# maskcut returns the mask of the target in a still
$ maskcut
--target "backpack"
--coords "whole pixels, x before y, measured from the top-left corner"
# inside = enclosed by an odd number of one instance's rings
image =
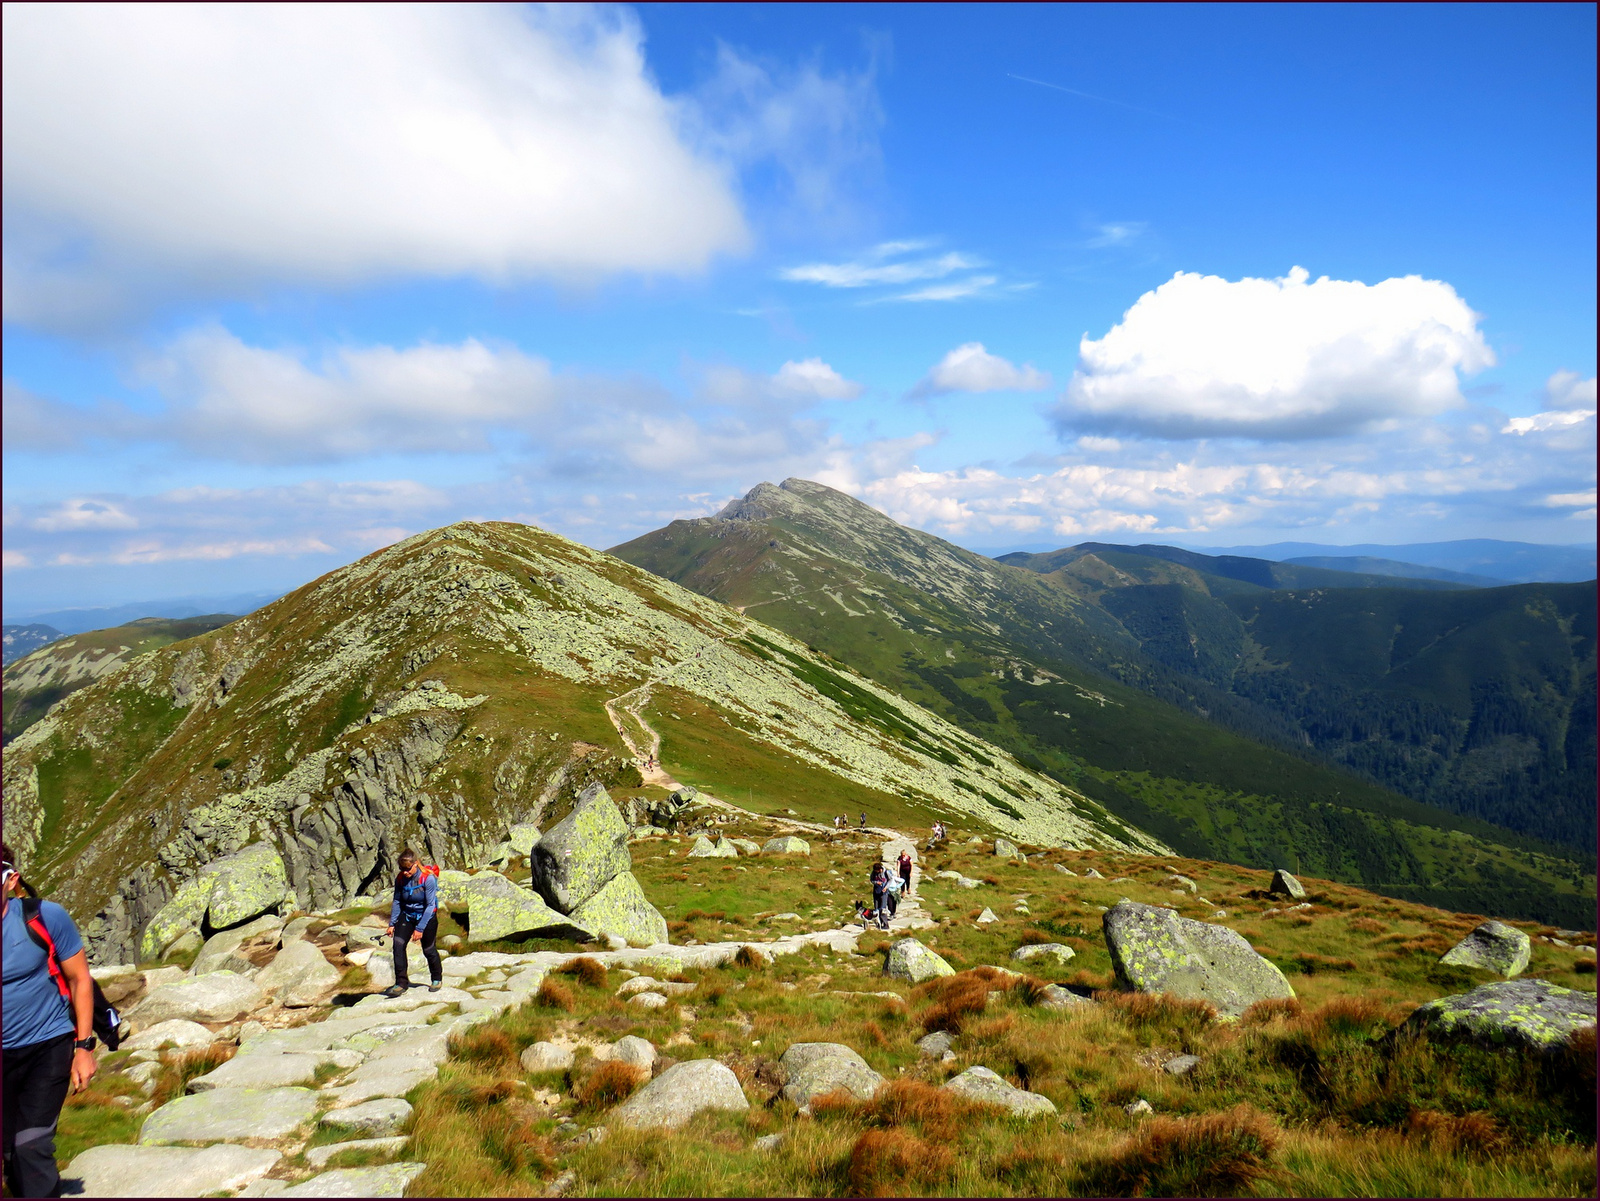
[[[419,864],[419,882],[424,881],[431,876],[437,881],[440,875],[441,868],[437,865],[425,864]]]
[[[33,942],[46,952],[48,971],[66,1005],[71,1010],[71,991],[61,966],[53,939],[40,913],[41,901],[36,897],[20,898],[25,925]],[[120,1043],[122,1018],[118,1010],[106,999],[99,984],[96,980],[92,985],[93,1005],[92,1029],[105,1045],[108,1051],[115,1051]]]

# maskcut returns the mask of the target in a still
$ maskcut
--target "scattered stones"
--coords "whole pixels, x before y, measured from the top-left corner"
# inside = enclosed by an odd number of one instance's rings
[[[1463,994],[1447,996],[1420,1006],[1407,1021],[1407,1026],[1423,1030],[1431,1040],[1467,1039],[1492,1045],[1512,1045],[1539,1052],[1550,1052],[1564,1048],[1579,1029],[1596,1026],[1596,993],[1562,988],[1541,980],[1527,979],[1488,983]]]
[[[885,1079],[872,1069],[855,1050],[840,1043],[800,1043],[789,1046],[778,1062],[788,1076],[781,1094],[803,1113],[809,1113],[811,1100],[841,1088],[862,1100],[869,1100]]]
[[[320,1125],[365,1138],[391,1136],[399,1133],[413,1113],[412,1105],[400,1098],[379,1098],[344,1108],[332,1110],[322,1116]]]
[[[152,1025],[175,1019],[219,1023],[230,1022],[255,1012],[266,1001],[263,992],[254,982],[232,971],[222,970],[156,988],[126,1016],[139,1026]]]
[[[1294,992],[1280,970],[1255,952],[1241,935],[1226,927],[1182,918],[1170,909],[1123,901],[1105,913],[1102,920],[1115,975],[1122,987],[1150,993],[1166,992],[1181,998],[1210,1002],[1223,1017],[1236,1018],[1253,1003],[1267,998],[1293,998]]]
[[[388,1137],[359,1139],[325,1145],[309,1149],[304,1153],[306,1161],[316,1167],[322,1167],[333,1157],[343,1152],[352,1151],[390,1153],[399,1153],[409,1140],[406,1135]]]
[[[1023,945],[1011,953],[1011,959],[1015,961],[1028,961],[1036,959],[1052,960],[1058,964],[1065,964],[1076,956],[1072,947],[1056,943]]]
[[[1177,1076],[1183,1076],[1189,1074],[1200,1062],[1199,1057],[1189,1054],[1176,1056],[1166,1061],[1162,1066],[1163,1071],[1170,1075]]]
[[[972,1066],[943,1085],[945,1089],[980,1103],[1003,1107],[1015,1115],[1030,1118],[1057,1114],[1057,1109],[1049,1099],[1041,1095],[1015,1088],[991,1070],[981,1066]]]
[[[574,1061],[574,1054],[570,1048],[546,1041],[539,1041],[524,1049],[519,1061],[523,1070],[530,1073],[557,1071],[563,1071],[572,1066]]]
[[[175,1099],[151,1113],[144,1122],[138,1139],[141,1145],[152,1145],[284,1138],[314,1118],[317,1108],[317,1093],[307,1088],[290,1087],[266,1089],[232,1088],[194,1094]]]
[[[1014,843],[1007,839],[997,838],[994,844],[993,852],[996,857],[1009,858],[1016,858],[1020,856],[1020,852]]]
[[[242,1188],[262,1177],[281,1159],[280,1151],[223,1144],[200,1148],[107,1144],[90,1148],[75,1157],[62,1173],[63,1194],[93,1197],[199,1197]]]
[[[771,839],[761,847],[762,854],[791,854],[808,855],[812,852],[809,843],[797,836],[787,835]]]
[[[622,1126],[635,1128],[661,1126],[676,1128],[685,1124],[696,1114],[707,1109],[742,1111],[750,1107],[732,1069],[712,1059],[698,1059],[675,1064],[647,1083],[613,1111],[613,1120]]]
[[[133,1051],[149,1050],[154,1051],[168,1046],[183,1049],[208,1045],[218,1038],[206,1027],[188,1019],[168,1019],[143,1028],[120,1043],[121,1049]]]
[[[1286,897],[1295,900],[1302,900],[1306,895],[1305,889],[1295,877],[1283,869],[1276,869],[1268,890],[1271,895]]]
[[[914,938],[903,938],[890,946],[883,971],[884,975],[907,980],[914,984],[936,977],[954,974],[954,969],[941,957]]]
[[[1525,932],[1491,919],[1481,924],[1440,959],[1441,964],[1490,970],[1506,978],[1515,977],[1527,968],[1531,954],[1531,940]]]
[[[620,873],[631,871],[632,861],[627,846],[628,825],[604,788],[594,783],[581,793],[571,813],[545,833],[533,848],[530,860],[533,886],[551,908],[569,914],[598,893]]]
[[[1153,1113],[1153,1108],[1145,1098],[1140,1098],[1124,1107],[1124,1111],[1131,1117],[1143,1117]]]

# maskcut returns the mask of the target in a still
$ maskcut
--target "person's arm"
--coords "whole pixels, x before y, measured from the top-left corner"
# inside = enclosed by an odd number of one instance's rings
[[[389,924],[385,934],[392,936],[394,932],[394,926],[398,922],[400,914],[400,888],[398,884],[393,891]]]
[[[424,931],[436,913],[437,905],[437,880],[430,875],[424,879],[423,884],[425,897],[425,909],[412,935],[412,941],[420,942]]]
[[[81,950],[60,963],[69,987],[76,1039],[83,1040],[93,1035],[93,982],[87,963],[86,953]],[[74,1092],[82,1091],[97,1072],[97,1061],[93,1052],[79,1048],[74,1050],[71,1069],[71,1084]]]

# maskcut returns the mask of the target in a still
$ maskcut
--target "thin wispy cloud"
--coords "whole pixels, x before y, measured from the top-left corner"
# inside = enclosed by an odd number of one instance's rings
[[[875,255],[865,261],[808,264],[782,270],[778,276],[786,281],[814,283],[833,288],[855,288],[879,285],[905,284],[920,280],[943,278],[955,272],[983,266],[981,261],[956,252],[951,252],[937,257],[891,263],[878,262]],[[900,247],[917,248],[915,243],[890,244],[877,249],[895,251]]]
[[[908,292],[880,298],[884,302],[946,302],[983,296],[991,292],[999,282],[999,277],[990,275],[973,277],[947,284],[933,285]]]
[[[1088,248],[1095,249],[1118,247],[1130,245],[1140,239],[1148,227],[1147,222],[1109,222],[1096,227],[1096,233],[1084,243]]]
[[[1181,121],[1182,119],[1172,115],[1134,105],[1121,101],[1088,93],[1053,83],[1011,73],[1007,73],[1007,77],[1036,86],[1058,91],[1085,99],[1168,120]]]

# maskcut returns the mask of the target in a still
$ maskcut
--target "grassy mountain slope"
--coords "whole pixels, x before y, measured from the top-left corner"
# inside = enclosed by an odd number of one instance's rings
[[[1419,580],[1445,580],[1477,587],[1496,587],[1516,581],[1371,556],[1348,556],[1324,555],[1320,556],[1302,556],[1285,559],[1284,563],[1346,572],[1396,577]]]
[[[1121,817],[1186,854],[1259,866],[1285,864],[1399,895],[1446,903],[1470,896],[1472,909],[1577,922],[1593,911],[1592,883],[1574,863],[1502,828],[1409,800],[1373,782],[1229,732],[1207,716],[1231,704],[1240,723],[1256,720],[1282,744],[1305,743],[1292,724],[1197,674],[1193,656],[1216,641],[1173,634],[1172,648],[1189,647],[1191,665],[1163,663],[1147,649],[1153,629],[1118,616],[1101,598],[1136,586],[1161,589],[1196,611],[1190,620],[1240,626],[1241,619],[1209,594],[1210,585],[1191,566],[1113,551],[1084,555],[1049,576],[1001,564],[903,526],[840,492],[793,479],[779,487],[763,484],[715,518],[680,522],[613,549],[613,553],[778,626],[1082,790]],[[1217,576],[1230,590],[1277,596],[1254,584]]]
[[[773,629],[628,564],[528,526],[466,523],[414,537],[330,574],[233,624],[127,661],[65,700],[12,743],[5,758],[5,830],[33,876],[83,918],[100,962],[111,962],[183,880],[211,858],[264,838],[281,850],[299,903],[320,908],[342,903],[390,873],[400,848],[414,844],[441,864],[471,864],[516,821],[547,822],[590,779],[616,786],[624,800],[639,793],[640,777],[606,711],[606,701],[629,693],[626,722],[644,718],[662,732],[661,763],[685,779],[767,810],[789,808],[823,821],[844,807],[915,828],[939,816],[974,820],[1031,842],[1163,849],[1080,795]]]
[[[144,618],[123,625],[62,638],[38,649],[5,667],[3,677],[4,713],[4,739],[7,744],[40,717],[58,700],[104,676],[130,660],[157,648],[213,630],[236,619],[231,614],[215,614],[184,619]]]

